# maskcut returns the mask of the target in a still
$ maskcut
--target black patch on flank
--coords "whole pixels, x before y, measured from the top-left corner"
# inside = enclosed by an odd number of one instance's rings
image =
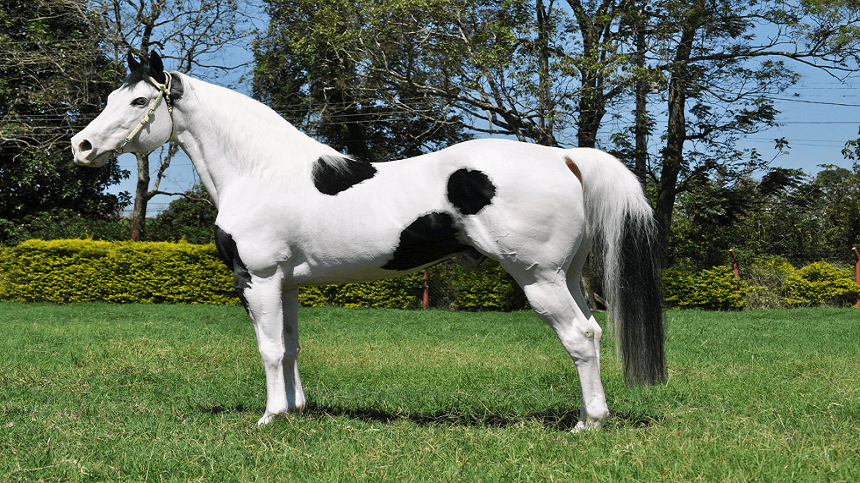
[[[401,233],[399,243],[392,257],[382,268],[388,270],[406,271],[432,263],[446,257],[470,249],[468,245],[462,244],[457,237],[458,231],[454,225],[453,217],[449,213],[439,212],[434,212],[419,217]]]
[[[221,259],[229,269],[234,272],[234,289],[247,312],[248,308],[248,302],[243,292],[251,286],[251,279],[250,274],[245,265],[239,256],[237,246],[232,236],[216,225],[215,228],[215,242],[218,253]]]
[[[448,199],[462,215],[475,215],[482,209],[490,204],[496,193],[496,187],[485,173],[481,171],[463,168],[456,171],[449,177],[447,185],[447,193]]]
[[[354,186],[374,177],[378,170],[371,164],[366,162],[345,158],[342,163],[338,162],[333,163],[328,161],[324,157],[320,157],[315,163],[313,169],[312,174],[314,185],[321,193],[332,196],[336,195]]]

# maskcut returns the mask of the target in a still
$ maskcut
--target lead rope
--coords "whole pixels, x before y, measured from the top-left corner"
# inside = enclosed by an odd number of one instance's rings
[[[160,103],[162,99],[166,99],[168,110],[171,120],[171,134],[169,139],[172,138],[175,132],[175,124],[173,120],[173,106],[170,97],[170,90],[172,83],[172,77],[170,73],[164,72],[167,81],[163,84],[157,82],[154,78],[149,77],[150,82],[158,89],[159,93],[153,100],[147,113],[141,121],[114,150],[117,155],[122,154],[125,146],[134,139],[148,122]]]

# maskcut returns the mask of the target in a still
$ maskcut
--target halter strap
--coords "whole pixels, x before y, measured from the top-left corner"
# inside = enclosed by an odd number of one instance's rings
[[[172,138],[175,132],[175,124],[173,118],[173,103],[170,97],[170,91],[172,83],[172,76],[169,72],[164,72],[166,81],[163,85],[150,76],[149,81],[159,90],[158,95],[152,100],[148,111],[140,122],[113,151],[118,155],[122,154],[125,146],[133,140],[150,120],[154,112],[160,103],[162,99],[165,99],[171,120],[171,133],[170,138]]]

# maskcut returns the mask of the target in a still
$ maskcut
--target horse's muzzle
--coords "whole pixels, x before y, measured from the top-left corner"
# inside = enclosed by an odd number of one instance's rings
[[[79,134],[73,137],[71,141],[74,160],[75,164],[82,166],[93,167],[101,167],[112,157],[113,151],[102,151],[95,149],[90,141]]]

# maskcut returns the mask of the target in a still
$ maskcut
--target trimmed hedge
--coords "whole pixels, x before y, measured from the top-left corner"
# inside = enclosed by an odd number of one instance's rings
[[[237,302],[232,284],[233,276],[219,259],[214,245],[197,245],[186,243],[137,242],[112,242],[88,240],[30,240],[6,251],[0,265],[0,297],[7,300],[30,301],[41,300],[62,303],[70,302],[101,301],[120,303],[181,303],[232,304]]]
[[[780,257],[766,257],[754,261],[747,275],[734,279],[731,267],[724,266],[696,272],[669,270],[663,271],[662,276],[666,304],[671,307],[686,308],[700,308],[714,310],[730,310],[827,306],[850,306],[856,303],[860,287],[854,280],[853,270],[839,268],[823,261],[811,263],[798,270]]]
[[[734,278],[731,268],[715,267],[710,270],[693,272],[685,271],[665,270],[662,275],[662,280],[664,288],[664,298],[667,305],[682,308],[699,308],[711,310],[739,310],[744,308],[750,287],[743,279]]]
[[[75,239],[71,240],[29,240],[13,248],[0,249],[0,299],[22,301],[50,301],[60,303],[95,301],[118,303],[173,303],[238,304],[233,288],[232,274],[219,259],[214,244],[200,245],[187,243],[147,242],[113,242]],[[487,260],[478,270],[468,271],[451,262],[428,269],[431,289],[431,307],[465,310],[514,310],[527,308],[524,294],[508,274],[495,262]],[[303,306],[322,306],[412,308],[421,307],[424,284],[423,272],[367,283],[354,283],[301,288],[300,300]]]
[[[181,242],[112,242],[88,240],[29,240],[13,248],[0,248],[0,300],[69,302],[100,301],[116,303],[145,303],[238,304],[232,283],[233,275],[219,259],[214,244],[200,245]],[[695,272],[665,270],[662,275],[666,304],[671,307],[728,310],[808,306],[848,306],[856,303],[858,290],[851,271],[818,261],[797,270],[782,259],[769,258],[756,261],[744,277],[735,279],[729,266]],[[498,263],[488,259],[476,270],[468,271],[453,263],[444,263],[428,269],[431,307],[460,310],[516,310],[529,308],[523,292]],[[420,308],[424,284],[423,272],[367,283],[354,283],[301,288],[300,301],[305,306],[381,307],[406,309]]]

